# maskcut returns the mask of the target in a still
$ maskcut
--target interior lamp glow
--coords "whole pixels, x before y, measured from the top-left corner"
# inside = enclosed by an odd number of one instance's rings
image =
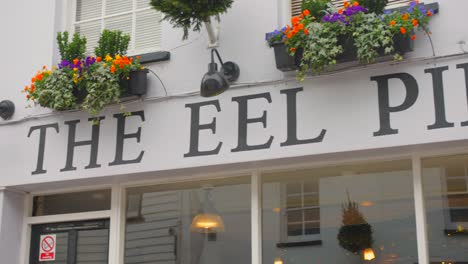
[[[275,264],[284,264],[281,258],[275,258],[274,263]]]
[[[370,261],[374,259],[375,259],[375,254],[372,248],[368,248],[364,250],[364,260]]]
[[[200,213],[195,216],[192,221],[191,226],[191,231],[194,232],[208,234],[215,234],[220,232],[224,232],[225,229],[223,220],[214,207],[212,202],[210,196],[211,187],[204,187],[205,193],[205,197],[204,201],[203,208]]]

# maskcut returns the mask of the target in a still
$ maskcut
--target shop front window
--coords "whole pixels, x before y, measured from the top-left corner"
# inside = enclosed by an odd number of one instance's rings
[[[411,160],[348,166],[340,166],[303,170],[295,170],[262,174],[262,210],[263,264],[294,264],[327,263],[353,264],[368,263],[393,263],[397,264],[418,263]]]
[[[239,177],[235,178],[161,185],[128,189],[127,194],[126,226],[125,237],[125,263],[188,264],[251,263],[251,198],[250,177]]]
[[[455,264],[464,263],[468,263],[468,221],[468,155],[459,155],[455,156],[432,158],[423,160],[423,185],[426,207],[426,213],[428,236],[428,245],[430,258],[432,263],[450,263]]]

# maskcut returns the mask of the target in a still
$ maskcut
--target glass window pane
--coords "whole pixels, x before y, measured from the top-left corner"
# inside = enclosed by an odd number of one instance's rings
[[[387,264],[385,263],[405,264],[418,262],[416,237],[416,228],[414,210],[412,169],[410,160],[330,167],[262,174],[263,205],[262,212],[263,264],[272,264],[277,257],[287,264],[331,263],[348,264],[357,264],[366,263],[363,258],[364,249],[372,249],[376,258],[371,263]],[[288,208],[292,203],[287,191],[293,189],[289,186],[295,186],[294,191],[300,191],[303,198],[303,204],[292,210]],[[302,223],[295,222],[303,215]]]
[[[423,160],[423,185],[425,200],[428,235],[428,241],[429,253],[431,262],[444,263],[468,263],[468,233],[465,228],[468,228],[468,195],[465,178],[468,166],[468,155],[458,155],[452,156],[432,158]]]
[[[289,196],[287,198],[287,207],[288,209],[301,208],[302,206],[302,197],[303,196],[295,194],[297,195]]]
[[[102,229],[100,230],[94,230],[78,231],[77,242],[77,255],[76,264],[108,264],[109,229]]]
[[[125,239],[125,263],[167,263],[190,264],[195,263],[216,264],[230,260],[234,260],[239,263],[251,263],[251,198],[250,177],[239,177],[226,179],[152,186],[140,188],[129,189],[127,196],[127,215]]]
[[[74,193],[58,194],[39,196],[34,197],[33,208],[33,216],[40,216],[62,214],[77,213],[95,211],[111,210],[110,209],[111,190],[94,190],[96,191],[78,192]]]

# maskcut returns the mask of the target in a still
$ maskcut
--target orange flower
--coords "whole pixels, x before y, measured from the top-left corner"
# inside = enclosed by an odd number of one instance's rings
[[[292,18],[291,21],[293,25],[297,25],[299,23],[300,19],[300,18],[296,16]]]
[[[395,20],[391,20],[390,22],[390,26],[393,26],[391,27],[395,26],[396,22]]]
[[[405,28],[403,26],[402,28],[401,26],[400,31],[402,34],[406,34],[407,32]]]
[[[416,40],[417,36],[416,38],[416,35],[412,35],[411,38],[413,41]]]
[[[141,58],[141,56],[137,55],[136,57],[139,61]],[[289,27],[289,26],[288,25],[288,27]]]
[[[124,69],[124,64],[121,64],[119,65],[120,69]]]
[[[310,15],[310,11],[306,9],[306,10],[303,11],[303,15],[305,16],[309,16]]]
[[[430,11],[427,11],[427,16],[429,17],[433,15],[434,14]]]
[[[359,4],[360,3],[356,1],[352,4],[355,6],[358,6]]]
[[[291,32],[287,34],[287,38],[289,39],[293,37],[293,33]]]
[[[296,51],[296,47],[295,49],[294,47],[290,49],[290,52],[295,52]]]
[[[343,9],[341,7],[338,11],[339,14],[342,14],[343,13]]]
[[[402,19],[404,20],[408,20],[409,16],[407,13],[406,13],[402,15]]]
[[[288,25],[285,31],[285,34],[288,34],[290,32],[291,28],[289,25]],[[138,60],[138,55],[137,58]]]
[[[115,73],[116,69],[114,65],[113,64],[110,68],[111,73]]]
[[[30,87],[26,86],[24,87],[24,91],[26,91],[30,89],[28,88]]]
[[[298,27],[299,31],[300,30],[304,29],[304,25],[303,24],[299,24]]]
[[[32,83],[35,83],[36,82],[36,78],[34,76],[31,80]]]
[[[74,65],[78,64],[79,60],[79,58],[78,60],[77,58],[73,60],[73,64],[76,64]]]
[[[414,26],[414,27],[418,26],[419,23],[418,20],[414,19],[413,18],[412,22]]]
[[[35,90],[35,85],[33,84],[31,84],[30,89],[31,92],[34,92]]]
[[[309,35],[309,32],[307,28],[304,29],[304,34],[307,35]]]
[[[344,1],[343,6],[344,4],[345,9],[346,8],[350,6],[349,1]]]
[[[37,74],[35,78],[39,81],[41,81],[43,79],[43,75],[41,74]]]
[[[96,59],[97,62],[101,62],[102,60],[102,58],[98,56]]]
[[[43,69],[46,69],[47,67],[45,65],[41,68]]]

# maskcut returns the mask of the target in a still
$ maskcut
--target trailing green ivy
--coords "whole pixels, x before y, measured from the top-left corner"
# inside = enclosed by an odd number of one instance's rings
[[[153,8],[165,14],[164,19],[170,22],[175,27],[182,28],[184,32],[183,39],[187,39],[189,31],[192,26],[194,31],[200,31],[204,22],[209,22],[211,17],[214,16],[219,20],[219,15],[226,12],[231,6],[234,0],[151,0],[150,4],[151,4]]]
[[[390,29],[386,24],[382,23],[381,18],[374,13],[367,13],[369,14],[360,13],[354,17],[354,21],[351,25],[352,27],[351,31],[353,35],[354,45],[357,49],[357,56],[360,62],[365,63],[372,63],[381,53],[390,54],[394,51],[393,42],[393,35]]]

